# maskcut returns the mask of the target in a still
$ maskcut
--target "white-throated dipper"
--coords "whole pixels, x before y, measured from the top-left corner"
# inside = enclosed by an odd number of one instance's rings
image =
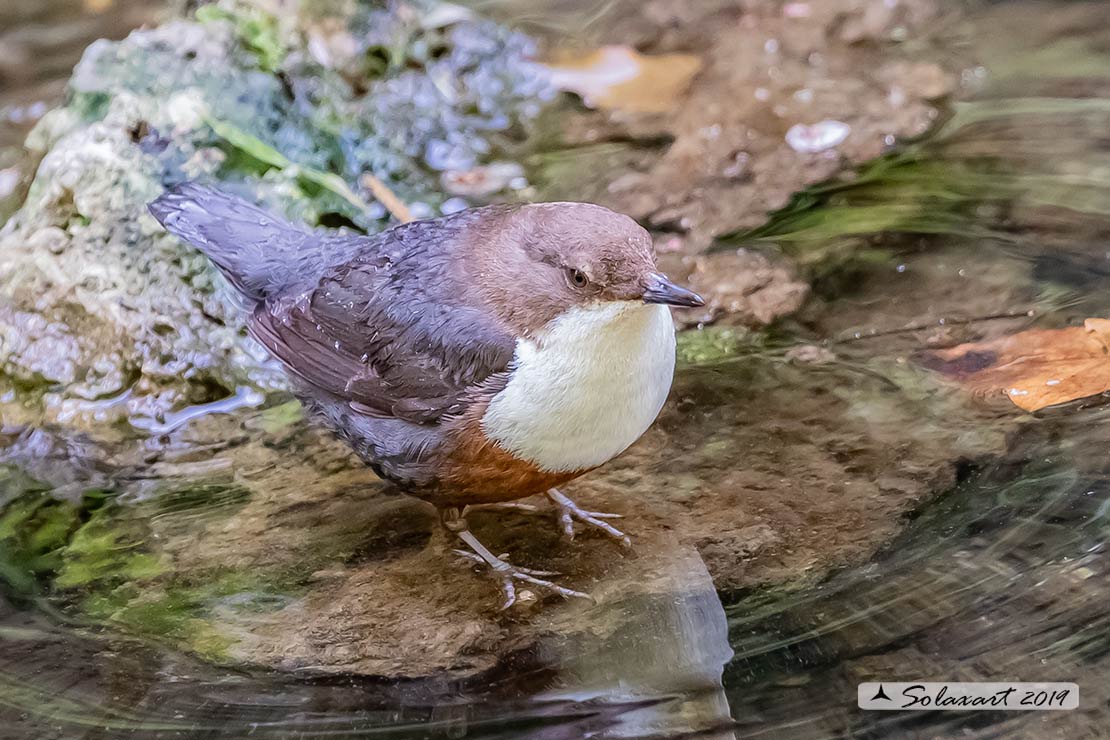
[[[515,580],[573,597],[585,595],[538,577],[554,575],[513,566],[492,553],[466,528],[465,509],[546,493],[556,507],[564,532],[571,537],[575,519],[627,542],[627,537],[603,520],[611,516],[582,510],[555,488],[609,461],[634,443],[655,420],[670,389],[675,361],[675,333],[668,306],[703,306],[701,297],[672,283],[656,269],[651,236],[631,219],[596,205],[576,202],[489,206],[400,225],[374,236],[318,232],[293,225],[239,198],[191,182],[172,187],[150,204],[150,211],[168,230],[205,253],[248,303],[248,332],[285,366],[296,382],[299,397],[383,478],[437,507],[444,525],[470,549],[462,554],[486,565],[501,582],[508,607],[515,601]]]

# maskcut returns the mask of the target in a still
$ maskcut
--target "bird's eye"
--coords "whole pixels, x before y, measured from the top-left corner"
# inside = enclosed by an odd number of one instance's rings
[[[580,270],[572,268],[567,269],[567,277],[570,284],[574,287],[579,288],[583,288],[587,286],[589,281],[584,272]]]

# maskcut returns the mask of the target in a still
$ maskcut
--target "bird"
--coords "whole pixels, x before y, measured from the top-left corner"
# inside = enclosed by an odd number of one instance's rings
[[[669,393],[675,367],[676,339],[670,308],[703,306],[701,296],[673,282],[658,270],[651,235],[631,218],[595,204],[573,202],[489,205],[401,224],[373,235],[295,225],[239,197],[188,180],[169,187],[147,207],[166,230],[206,255],[239,296],[248,333],[285,367],[295,393],[314,417],[338,435],[380,478],[436,507],[442,524],[461,546],[454,551],[481,566],[500,583],[505,609],[517,601],[518,582],[568,598],[589,596],[546,579],[557,574],[519,567],[492,553],[470,530],[466,515],[475,509],[518,506],[518,499],[546,493],[564,535],[574,538],[575,524],[594,527],[627,545],[630,539],[608,521],[618,515],[582,509],[558,487],[605,464],[629,447],[654,423]]]

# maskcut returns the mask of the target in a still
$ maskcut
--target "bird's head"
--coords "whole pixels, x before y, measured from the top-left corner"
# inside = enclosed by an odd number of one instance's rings
[[[594,204],[565,202],[533,204],[501,212],[484,225],[481,238],[474,240],[473,282],[485,301],[494,307],[519,334],[532,334],[571,309],[591,309],[619,303],[630,309],[657,304],[681,307],[704,306],[701,296],[675,284],[657,269],[651,236],[631,218]]]

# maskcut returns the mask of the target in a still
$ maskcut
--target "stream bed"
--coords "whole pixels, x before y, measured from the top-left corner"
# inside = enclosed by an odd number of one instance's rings
[[[885,17],[867,3],[845,3],[827,48],[803,24],[830,25],[816,3],[754,3],[744,11],[651,1],[641,17],[612,3],[561,15],[519,1],[482,8],[528,33],[676,52],[705,37],[703,66],[684,107],[654,118],[602,113],[576,103],[536,116],[521,102],[540,88],[528,77],[505,106],[531,136],[492,144],[495,155],[520,160],[515,198],[588,198],[630,213],[652,229],[665,267],[711,295],[710,315],[680,314],[679,365],[670,401],[653,429],[621,458],[567,488],[585,506],[621,513],[632,551],[588,534],[566,544],[545,516],[484,512],[473,517],[477,534],[518,563],[555,570],[597,603],[539,602],[499,613],[494,585],[450,555],[430,508],[389,491],[342,446],[304,419],[299,406],[237,334],[202,268],[157,250],[188,289],[140,303],[190,327],[188,362],[159,346],[174,330],[156,322],[106,322],[94,291],[53,314],[21,289],[0,318],[41,333],[41,343],[7,340],[30,373],[5,370],[0,425],[0,738],[810,738],[1097,738],[1110,736],[1110,579],[1105,560],[1110,518],[1110,412],[1105,393],[1025,412],[1002,393],[975,393],[931,353],[1033,330],[1073,327],[1110,313],[1110,4],[1099,2],[908,3]],[[854,702],[860,681],[1067,681],[1080,685],[1080,709],[1068,712],[860,712]],[[174,160],[156,134],[136,129],[134,166],[197,167],[319,224],[373,229],[387,214],[364,218],[308,188],[288,194],[298,174],[236,154],[216,136]],[[36,221],[48,207],[22,207],[0,238],[7,251],[46,237],[117,239],[84,208],[81,184],[61,226]],[[38,164],[19,152],[10,112],[59,103],[62,68],[3,97],[11,125],[0,139],[0,166],[17,170],[29,203],[48,189],[26,182]],[[840,157],[790,157],[782,137],[808,103],[853,122]],[[522,38],[477,25],[462,62],[475,86],[491,84],[479,67],[525,52]],[[130,109],[161,115],[86,75],[70,105],[106,108],[97,141]],[[423,156],[362,151],[375,166],[420,169],[398,181],[405,197],[446,181]],[[786,58],[765,81],[728,36],[731,21],[752,39],[787,28],[757,52]],[[128,22],[82,21],[71,35],[72,64],[89,40],[80,28],[118,37],[157,11],[128,2]],[[40,353],[95,345],[96,372],[83,375]],[[273,125],[321,168],[336,161],[291,124]],[[97,343],[123,326],[140,361],[121,361]],[[892,63],[878,40],[894,33],[907,49]],[[126,180],[138,194],[158,186],[151,169]],[[163,239],[137,220],[131,235],[145,246]],[[861,80],[851,70],[871,60],[880,72]],[[196,36],[201,62],[218,41]],[[26,9],[14,19],[30,27],[43,20]],[[284,120],[276,83],[271,122]],[[59,171],[47,152],[38,176]],[[753,97],[714,109],[745,90]]]

